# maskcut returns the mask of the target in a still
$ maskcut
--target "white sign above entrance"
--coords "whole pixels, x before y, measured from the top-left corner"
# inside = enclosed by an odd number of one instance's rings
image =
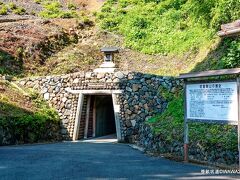
[[[209,83],[187,84],[186,87],[186,99],[187,119],[192,120],[205,120],[212,121],[210,120],[219,121],[225,121],[234,122],[238,123],[238,93],[237,82],[221,82],[217,83]]]

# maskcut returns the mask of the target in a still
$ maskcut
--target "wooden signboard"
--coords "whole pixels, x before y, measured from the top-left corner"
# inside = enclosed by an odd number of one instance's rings
[[[238,96],[237,82],[228,82],[206,83],[186,83],[186,111],[187,117],[186,117],[188,121],[196,121],[209,122],[213,121],[217,123],[238,124]]]
[[[215,123],[222,124],[238,125],[238,139],[239,161],[239,170],[240,168],[240,105],[240,79],[238,76],[240,73],[240,68],[236,68],[234,69],[226,69],[213,71],[209,71],[193,73],[182,74],[178,77],[181,79],[184,79],[185,113],[184,124],[184,160],[188,162],[188,146],[189,142],[188,135],[189,134],[188,123],[193,122]],[[201,81],[199,79],[209,77],[216,76],[221,76],[224,75],[236,75],[236,79],[234,79],[227,81],[217,81],[213,82],[209,81]],[[197,77],[198,80],[192,81],[188,81],[193,79]]]

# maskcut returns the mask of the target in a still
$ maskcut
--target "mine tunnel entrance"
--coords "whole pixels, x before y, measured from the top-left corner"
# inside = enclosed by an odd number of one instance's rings
[[[116,129],[115,122],[113,105],[112,98],[111,96],[95,96],[96,112],[96,137],[98,137],[116,133]]]
[[[78,139],[84,139],[104,136],[112,134],[116,134],[116,129],[113,104],[112,97],[111,95],[85,95],[82,109],[81,118],[80,124],[79,135]]]

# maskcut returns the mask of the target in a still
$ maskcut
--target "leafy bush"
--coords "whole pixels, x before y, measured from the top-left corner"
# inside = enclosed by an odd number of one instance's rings
[[[0,10],[0,15],[7,15],[8,11],[8,10],[7,6],[3,5],[2,6]]]
[[[228,46],[226,51],[222,58],[221,59],[221,66],[224,68],[232,68],[239,67],[240,63],[240,40],[238,39],[235,40],[229,39],[227,40],[226,40],[225,44]]]
[[[9,112],[13,112],[4,117],[4,114],[0,116],[0,128],[2,128],[6,134],[10,134],[10,139],[8,139],[8,143],[12,144],[19,143],[32,143],[42,141],[53,140],[58,138],[58,131],[60,126],[59,122],[59,118],[57,112],[51,108],[41,99],[37,93],[32,93],[31,98],[35,104],[38,110],[35,112],[30,112],[20,108],[11,103],[8,99],[1,99],[0,105],[1,111],[6,113]],[[0,141],[0,146],[2,143]]]
[[[19,7],[13,10],[13,12],[14,14],[23,15],[27,12],[26,11],[23,7]]]
[[[62,12],[59,16],[61,18],[73,18],[78,16],[76,12],[74,11],[66,11]]]
[[[77,17],[77,15],[76,11],[70,10],[72,11],[66,11],[62,10],[62,5],[58,2],[48,2],[44,4],[44,10],[39,13],[40,16],[46,18],[70,18]]]
[[[17,9],[17,5],[16,4],[11,2],[11,3],[8,4],[9,8],[12,10],[13,10]]]
[[[42,17],[47,18],[57,18],[62,14],[61,5],[59,2],[53,2],[51,3],[46,3],[44,6],[45,9],[42,11],[41,11],[39,15]]]
[[[67,7],[68,7],[69,10],[76,10],[77,8],[77,6],[76,5],[72,3],[68,3]]]
[[[0,125],[3,129],[7,129],[9,131],[7,132],[11,134],[11,141],[13,144],[17,142],[18,143],[30,143],[37,142],[41,140],[49,140],[53,137],[49,137],[49,130],[51,131],[53,127],[55,127],[55,131],[60,128],[59,127],[59,123],[57,120],[55,111],[51,109],[45,109],[43,113],[43,110],[42,110],[33,114],[26,114],[22,116],[16,117],[0,117]],[[57,132],[53,132],[51,133],[55,133]]]

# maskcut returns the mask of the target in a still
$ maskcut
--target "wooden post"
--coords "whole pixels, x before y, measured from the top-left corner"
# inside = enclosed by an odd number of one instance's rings
[[[78,138],[79,131],[80,125],[81,116],[82,112],[82,108],[84,99],[84,96],[81,92],[79,95],[77,109],[75,121],[74,130],[73,137],[73,141],[76,141]]]
[[[94,95],[94,99],[93,103],[94,101],[93,108],[93,132],[92,137],[95,137],[96,135],[96,99]]]
[[[188,159],[188,142],[189,144],[188,139],[188,125],[186,122],[184,126],[185,127],[184,130],[184,161],[186,162],[190,161]]]
[[[187,104],[186,99],[187,101],[187,96],[186,81],[184,81],[184,110],[185,108],[184,115],[184,161],[187,162],[188,162],[188,143],[189,145],[188,132],[189,130],[188,129],[187,114]]]
[[[88,95],[87,100],[87,104],[86,115],[85,124],[84,135],[84,139],[86,139],[88,135],[88,129],[89,123],[90,109],[91,99],[91,95]]]
[[[239,167],[238,167],[240,171],[240,79],[238,76],[237,81],[238,95],[238,145],[239,159]]]

